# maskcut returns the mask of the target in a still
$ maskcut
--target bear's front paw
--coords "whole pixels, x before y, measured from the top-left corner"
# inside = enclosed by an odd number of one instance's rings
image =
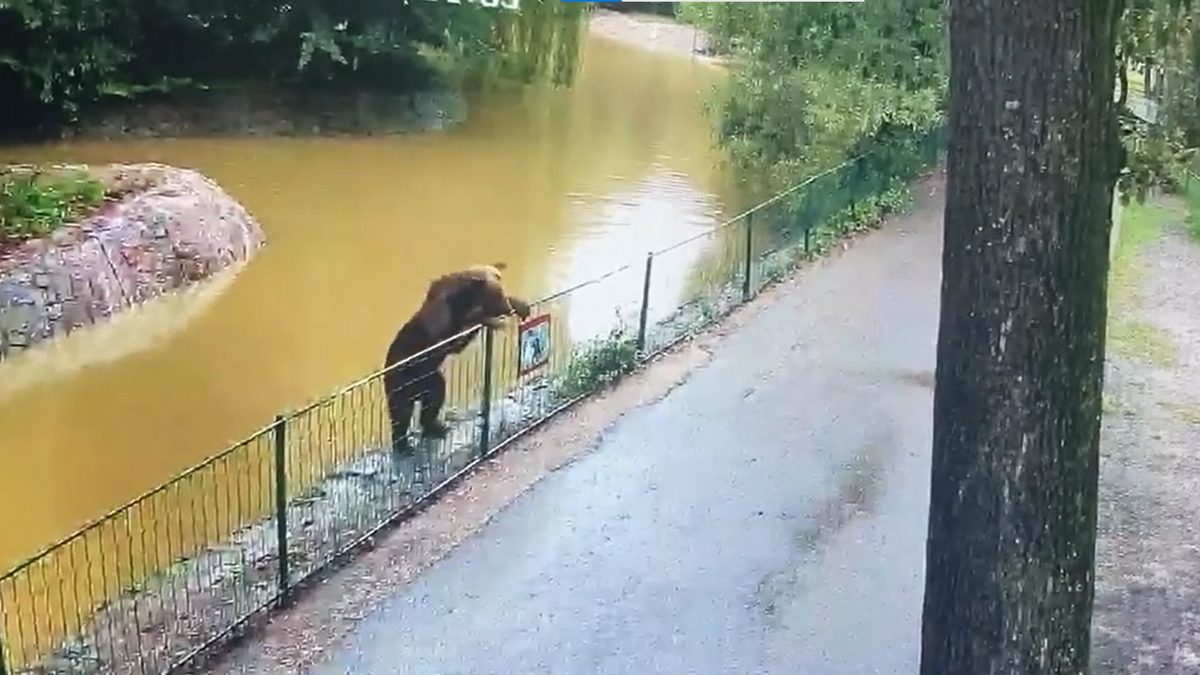
[[[531,311],[530,305],[520,299],[510,298],[510,303],[514,311],[522,321],[530,317]]]

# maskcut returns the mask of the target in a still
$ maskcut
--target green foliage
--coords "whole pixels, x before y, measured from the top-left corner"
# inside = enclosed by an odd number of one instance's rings
[[[1200,146],[1200,43],[1200,4],[1175,0],[1128,0],[1118,39],[1118,99],[1123,102],[1130,98],[1147,97],[1157,103],[1157,116],[1154,125],[1130,119],[1123,120],[1123,138],[1126,154],[1126,171],[1121,180],[1122,188],[1141,201],[1149,188],[1159,186],[1172,187],[1178,183],[1182,165],[1188,159],[1185,149]],[[1151,91],[1146,91],[1144,84],[1130,77],[1131,69],[1152,68],[1156,77]]]
[[[716,301],[706,292],[704,292],[685,306],[685,311],[690,311],[692,317],[685,325],[685,333],[691,334],[707,326],[719,317],[719,311]]]
[[[49,115],[53,119],[72,121],[78,116],[80,106],[96,99],[102,87],[116,78],[121,68],[133,57],[127,47],[127,26],[133,11],[126,0],[0,0],[0,98],[10,110],[0,111],[0,115],[16,115],[19,109],[32,111],[30,116]]]
[[[466,42],[456,42],[452,52],[468,78],[476,82],[511,81],[525,83],[539,81],[559,85],[570,85],[578,71],[587,18],[592,6],[581,3],[565,3],[558,0],[522,0],[520,13],[506,13],[495,18],[493,30],[487,43],[473,51]]]
[[[551,386],[557,400],[568,401],[606,386],[635,368],[637,364],[637,351],[636,338],[621,324],[612,329],[608,335],[576,347],[566,369],[554,377]]]
[[[0,173],[0,240],[17,240],[45,236],[61,225],[84,216],[102,203],[105,197],[105,187],[101,182],[84,173],[55,174],[37,170],[20,172],[12,171]]]
[[[876,199],[883,215],[887,215],[904,212],[912,206],[913,200],[911,191],[907,185],[902,181],[895,179],[889,188]]]
[[[803,250],[794,246],[790,246],[771,252],[763,256],[758,265],[758,275],[766,285],[777,283],[785,278],[804,259]]]
[[[869,155],[847,163],[840,170],[827,173],[816,178],[799,190],[789,205],[786,221],[799,223],[799,238],[785,237],[774,250],[763,255],[758,264],[758,276],[768,284],[780,281],[804,260],[811,260],[827,254],[838,241],[850,234],[878,228],[886,216],[906,211],[912,204],[912,195],[907,181],[936,160],[936,154],[925,152],[917,159],[917,167],[901,163],[902,174],[884,174],[878,182],[871,176],[863,177],[864,167],[871,167],[880,157]],[[942,134],[935,132],[919,145],[934,146]],[[802,238],[807,227],[807,250]],[[877,191],[870,189],[873,184],[883,185]]]
[[[566,83],[574,74],[587,6],[553,0],[524,0],[516,11],[474,3],[437,0],[139,0],[0,0],[0,97],[9,109],[0,111],[0,125],[21,128],[46,120],[55,124],[76,122],[83,108],[109,97],[130,98],[231,82],[279,86],[409,91],[429,84],[438,74],[429,60],[430,53],[449,57],[459,68],[486,68],[490,74],[526,81],[541,78]]]
[[[1161,53],[1174,38],[1174,27],[1181,17],[1179,3],[1169,0],[1127,0],[1118,36],[1118,57],[1125,66],[1132,64],[1154,63]]]
[[[717,105],[720,115],[720,136],[731,151],[733,162],[743,175],[754,173],[762,191],[775,191],[877,144],[887,146],[906,138],[917,138],[940,123],[948,78],[946,64],[941,0],[884,0],[861,4],[683,4],[680,14],[711,34],[717,49],[736,55],[742,63]]]
[[[1124,172],[1118,182],[1123,201],[1127,202],[1133,199],[1144,201],[1150,190],[1157,188],[1176,190],[1182,184],[1187,166],[1193,153],[1184,147],[1183,132],[1179,129],[1154,128],[1130,116],[1125,119],[1122,140],[1126,152]]]
[[[906,188],[894,186],[885,192],[854,203],[838,212],[831,218],[827,226],[834,234],[839,236],[878,228],[887,215],[901,211],[911,203],[911,197]]]

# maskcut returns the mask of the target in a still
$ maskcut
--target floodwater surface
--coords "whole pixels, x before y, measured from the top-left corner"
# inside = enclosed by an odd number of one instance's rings
[[[206,287],[137,309],[107,326],[78,332],[30,360],[14,359],[0,369],[0,571],[270,422],[275,414],[293,409],[377,368],[392,335],[416,307],[430,278],[465,265],[505,260],[512,292],[535,299],[629,262],[638,266],[646,251],[698,233],[730,216],[734,197],[702,106],[722,71],[684,56],[651,53],[591,38],[579,80],[569,91],[534,88],[474,96],[468,122],[453,131],[402,136],[323,139],[208,139],[87,142],[0,149],[6,161],[161,162],[198,169],[218,182],[262,221],[269,243],[254,261]],[[611,303],[572,307],[568,324],[573,337],[606,329],[612,320]],[[703,251],[670,262],[679,269],[696,264]]]

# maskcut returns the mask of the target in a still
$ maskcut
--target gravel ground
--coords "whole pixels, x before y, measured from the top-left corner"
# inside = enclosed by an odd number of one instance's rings
[[[1109,326],[1126,325],[1122,333],[1135,333],[1135,340],[1110,341],[1102,447],[1096,610],[1094,618],[1094,672],[1100,675],[1200,674],[1200,245],[1184,229],[1185,210],[1179,201],[1168,198],[1156,202],[1169,208],[1170,222],[1156,238],[1132,254],[1135,272],[1129,297],[1114,303]]]

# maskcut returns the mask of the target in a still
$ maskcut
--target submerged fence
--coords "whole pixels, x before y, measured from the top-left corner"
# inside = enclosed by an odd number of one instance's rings
[[[446,364],[448,438],[415,444],[413,454],[393,455],[381,371],[298,411],[281,416],[252,436],[87,526],[0,577],[0,673],[164,673],[178,671],[239,631],[251,618],[285,600],[296,587],[525,432],[724,315],[807,258],[817,255],[846,233],[873,226],[882,215],[903,207],[905,182],[936,162],[943,144],[941,128],[913,143],[910,152],[858,157],[775,196],[722,225],[535,303],[533,313],[551,315],[549,361],[534,373],[518,374],[516,328],[470,330],[474,344]],[[572,344],[569,328],[571,307],[591,312],[590,293],[617,299],[615,322],[599,335]],[[671,263],[678,255],[691,264]]]

